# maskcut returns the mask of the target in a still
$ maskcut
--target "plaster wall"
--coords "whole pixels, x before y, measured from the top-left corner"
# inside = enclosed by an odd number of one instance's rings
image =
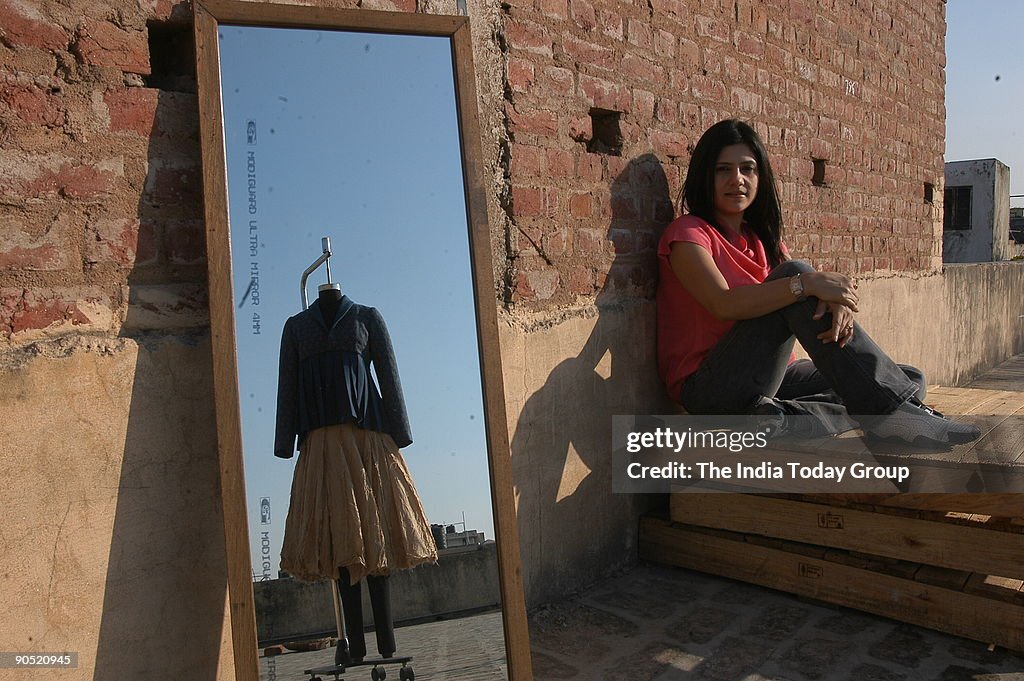
[[[441,555],[437,564],[420,565],[411,570],[395,572],[389,579],[390,599],[394,621],[399,624],[420,619],[432,619],[499,608],[499,586],[496,545],[489,541],[478,549]],[[331,585],[328,581],[305,583],[291,579],[275,579],[253,584],[260,644],[301,640],[320,635],[336,635],[336,624]],[[373,615],[368,589],[362,588],[364,626],[373,625]]]
[[[209,343],[203,334],[145,343],[125,339],[73,338],[32,345],[0,358],[0,412],[3,416],[0,455],[5,471],[0,487],[5,509],[0,551],[3,556],[3,606],[0,610],[0,644],[7,651],[78,652],[77,669],[14,672],[21,678],[113,679],[153,678],[159,664],[159,678],[219,679],[233,676],[233,660],[225,611],[226,593],[224,547],[213,416],[210,408],[211,376]]]
[[[641,495],[611,494],[611,415],[675,413],[657,378],[654,305],[649,303],[631,307],[610,307],[585,318],[569,317],[525,328],[506,319],[501,337],[526,590],[528,606],[560,598],[634,561],[638,517],[658,499]],[[908,276],[865,276],[859,288],[863,308],[857,321],[893,359],[920,367],[930,384],[959,385],[1024,349],[1024,262],[948,265],[940,272]]]
[[[1008,260],[1019,251],[1011,242],[1009,235],[1009,167],[994,158],[945,163],[945,183],[947,187],[971,186],[971,228],[966,230],[944,230],[942,244],[943,261],[947,263],[964,263]]]

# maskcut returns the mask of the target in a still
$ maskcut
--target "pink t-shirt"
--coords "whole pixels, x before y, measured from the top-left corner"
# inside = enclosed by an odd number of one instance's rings
[[[683,381],[698,368],[709,351],[733,325],[734,321],[717,319],[688,292],[675,275],[669,261],[670,248],[674,242],[687,242],[697,244],[708,251],[730,288],[762,283],[771,269],[761,240],[749,230],[729,240],[710,224],[697,216],[685,215],[672,222],[665,230],[658,243],[659,281],[657,295],[659,372],[673,400],[678,400]]]

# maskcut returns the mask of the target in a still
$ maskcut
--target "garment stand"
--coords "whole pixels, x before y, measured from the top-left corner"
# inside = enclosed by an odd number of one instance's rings
[[[378,644],[378,653],[389,663],[393,662],[402,664],[399,678],[413,681],[414,673],[411,667],[405,667],[412,657],[394,657],[395,646],[388,585],[386,576],[375,580],[371,579],[366,580],[370,589],[371,603],[374,616],[374,629]],[[319,292],[329,289],[341,290],[340,284],[332,282],[330,266],[331,248],[330,237],[325,236],[321,238],[322,254],[302,273],[300,285],[303,310],[308,309],[307,283],[308,277],[322,265],[326,267],[327,282],[318,287]],[[341,666],[343,659],[348,658],[351,648],[345,624],[345,610],[337,580],[331,579],[332,598],[338,635],[338,649],[335,658],[336,665]],[[362,621],[351,623],[353,627],[359,627],[360,640],[363,640]],[[361,612],[361,596],[357,595],[359,602],[353,605],[353,611]],[[372,677],[377,679],[377,669],[375,665]],[[380,678],[385,676],[382,668]],[[360,644],[360,649],[364,648],[366,644]],[[344,654],[340,649],[344,645]],[[348,664],[354,663],[349,659]],[[347,570],[344,575],[347,579]]]
[[[308,277],[322,265],[326,265],[327,285],[332,285],[329,259],[332,255],[330,237],[326,236],[321,238],[322,248],[322,253],[302,274],[300,282],[302,305],[303,311],[307,310],[309,306],[306,288]],[[335,579],[330,580],[339,646],[344,640],[347,649],[347,633],[344,622],[339,590]]]
[[[302,306],[304,312],[309,306],[306,288],[308,276],[322,265],[326,263],[327,287],[332,285],[331,273],[329,260],[332,254],[331,249],[330,237],[325,236],[321,238],[322,246],[322,255],[308,267],[306,268],[301,277],[300,283]]]

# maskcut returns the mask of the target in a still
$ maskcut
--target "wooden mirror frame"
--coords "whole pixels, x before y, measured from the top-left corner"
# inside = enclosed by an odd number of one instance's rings
[[[219,24],[275,27],[347,30],[378,33],[450,37],[458,117],[483,393],[492,507],[494,516],[507,666],[510,681],[533,680],[520,562],[519,541],[512,484],[510,454],[490,250],[490,237],[482,168],[476,92],[469,23],[467,17],[338,9],[233,0],[194,0],[194,20],[207,251],[214,382],[230,612],[236,680],[259,681],[256,623],[246,509],[231,263],[230,233],[218,35]]]

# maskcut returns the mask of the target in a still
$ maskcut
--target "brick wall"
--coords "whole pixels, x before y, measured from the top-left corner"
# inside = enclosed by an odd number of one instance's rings
[[[505,102],[509,131],[510,180],[507,297],[516,309],[543,310],[592,299],[618,301],[651,296],[656,281],[655,244],[660,230],[671,218],[692,148],[704,129],[724,117],[751,120],[766,142],[779,180],[791,250],[822,268],[851,272],[935,270],[941,265],[941,198],[944,128],[944,1],[826,0],[649,0],[646,4],[595,0],[510,0],[506,5],[507,84]],[[592,113],[620,112],[621,150],[616,156],[593,144]],[[815,158],[824,161],[824,186],[813,184]],[[934,185],[936,204],[925,202],[925,182]]]
[[[941,197],[943,124],[943,0],[848,0],[829,3],[806,0],[651,0],[646,6],[602,0],[515,0],[504,5],[504,32],[495,38],[507,56],[503,131],[508,178],[492,199],[492,219],[506,246],[495,250],[499,294],[515,308],[541,310],[568,303],[651,297],[655,280],[653,251],[659,231],[671,217],[692,145],[703,129],[721,117],[736,116],[753,121],[768,144],[779,177],[792,250],[820,267],[852,272],[930,270],[940,266],[939,205],[924,202],[925,182]],[[205,268],[195,94],[189,54],[173,54],[168,45],[191,46],[189,6],[172,0],[59,3],[0,0],[0,336],[16,343],[75,332],[111,334],[206,325]],[[596,142],[591,113],[618,112],[621,147],[615,156]],[[813,159],[825,159],[825,186],[812,185]],[[414,10],[411,0],[379,0],[377,9]],[[495,156],[496,139],[485,139],[485,157]],[[493,129],[485,104],[483,130]]]
[[[171,0],[55,1],[0,0],[0,344],[19,346],[37,340],[71,334],[124,335],[205,327],[208,323],[204,225],[202,219],[201,172],[190,3]],[[376,9],[414,10],[415,0],[374,0]],[[336,6],[358,6],[353,0]]]

